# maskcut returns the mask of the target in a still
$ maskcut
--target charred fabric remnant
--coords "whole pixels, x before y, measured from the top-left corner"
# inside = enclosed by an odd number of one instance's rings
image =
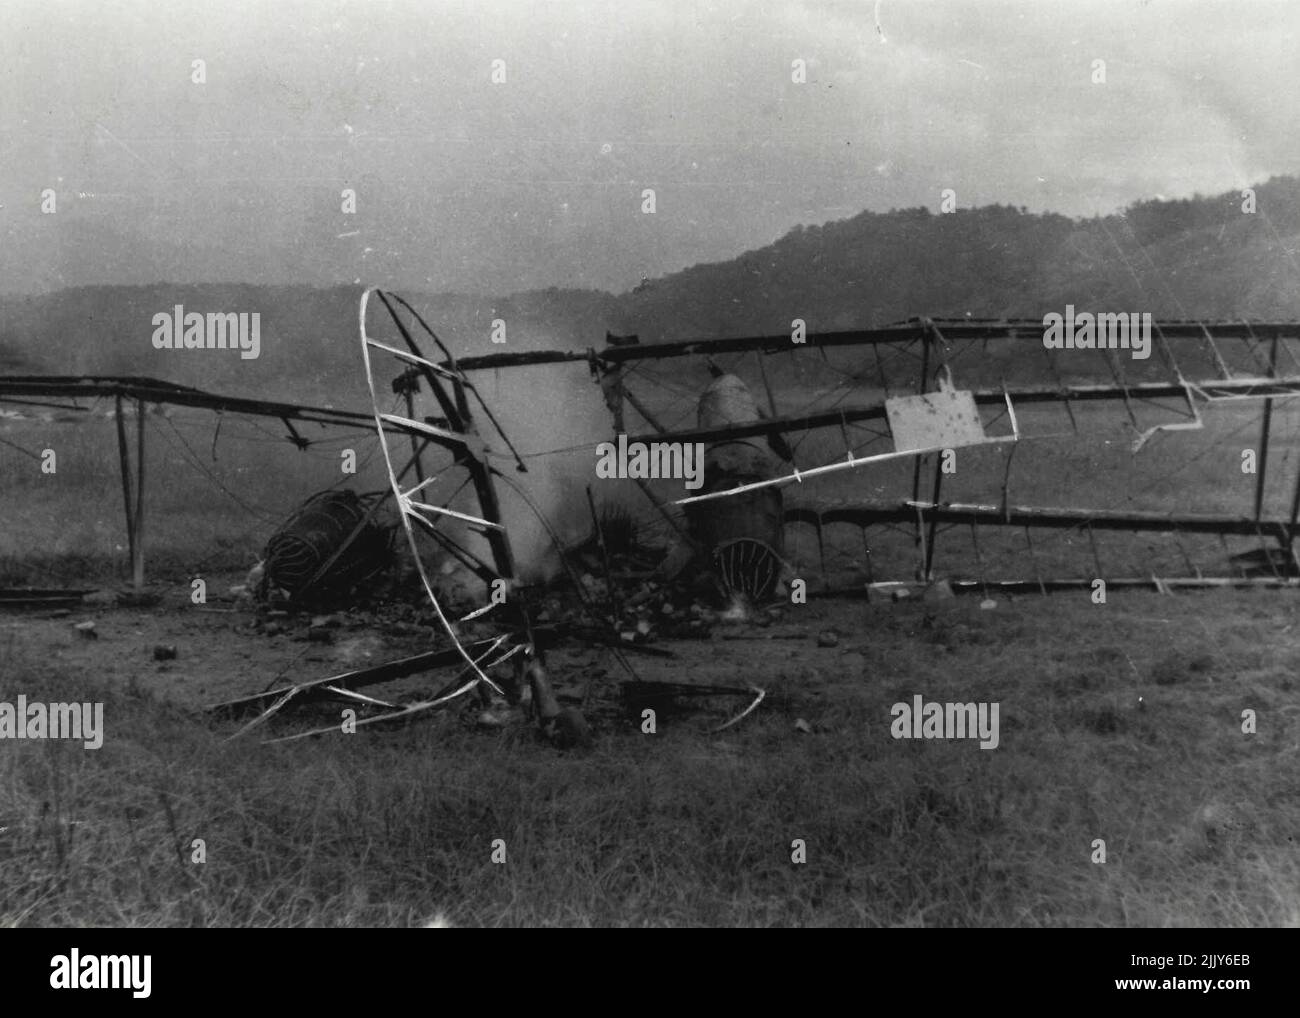
[[[758,602],[771,596],[779,578],[783,547],[783,498],[779,489],[774,487],[687,506],[686,515],[693,536],[711,555],[712,564],[727,591]],[[704,494],[774,477],[778,464],[777,451],[764,436],[711,443],[705,450]],[[714,378],[702,395],[698,407],[698,427],[703,430],[753,423],[764,419],[752,394],[739,377],[711,368]]]
[[[264,599],[271,588],[283,589],[292,598],[324,598],[342,596],[387,566],[391,559],[393,529],[376,523],[372,510],[385,493],[360,495],[349,489],[321,491],[305,501],[269,539],[263,555],[263,578],[259,596]]]

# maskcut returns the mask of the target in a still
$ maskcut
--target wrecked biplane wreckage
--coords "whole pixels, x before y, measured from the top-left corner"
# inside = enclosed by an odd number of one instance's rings
[[[819,594],[893,598],[940,580],[960,595],[1095,589],[1096,583],[1168,591],[1191,587],[1300,585],[1294,545],[1300,508],[1300,478],[1280,478],[1275,447],[1292,454],[1296,435],[1274,431],[1276,408],[1300,394],[1300,324],[1152,322],[1149,358],[1128,358],[1116,347],[1052,348],[1039,321],[915,320],[878,329],[646,343],[613,336],[603,349],[522,351],[456,358],[405,300],[373,289],[361,301],[361,346],[373,406],[370,414],[232,399],[142,379],[0,378],[0,401],[92,396],[193,406],[281,418],[296,441],[295,420],[373,430],[380,442],[390,486],[356,512],[331,510],[328,542],[301,532],[289,572],[308,586],[381,504],[395,505],[423,589],[447,644],[400,661],[290,685],[219,706],[224,710],[259,712],[245,731],[297,704],[324,697],[355,702],[368,725],[405,718],[487,689],[513,703],[529,697],[542,728],[561,744],[583,743],[590,733],[577,710],[561,710],[542,657],[560,631],[534,622],[495,485],[525,465],[474,383],[481,374],[567,364],[593,375],[610,416],[611,431],[629,444],[698,443],[706,448],[704,490],[683,492],[681,480],[628,474],[646,498],[636,536],[660,549],[663,565],[645,585],[671,583],[687,557],[726,591],[759,604],[781,596],[783,584],[821,576]],[[453,618],[440,601],[426,542],[476,576],[489,596],[470,612]],[[440,691],[413,703],[400,703],[358,690],[437,667],[455,673]],[[133,493],[119,409],[124,486],[137,578],[143,572],[139,536],[141,475]],[[406,400],[405,415],[380,410],[375,361],[395,357],[402,370],[392,392]],[[366,333],[366,307],[376,301],[386,309],[398,338],[383,342]],[[446,473],[458,473],[469,503],[437,493]],[[606,564],[605,594],[624,608],[646,602],[646,590],[618,599]],[[422,450],[443,449],[447,469],[426,475]],[[1196,470],[1196,485],[1174,490],[1167,480],[1176,470]],[[437,346],[439,359],[428,358],[414,339],[417,329]],[[437,412],[419,416],[413,400],[428,393]],[[498,630],[487,638],[460,636],[489,622]],[[646,428],[627,426],[634,411]]]
[[[378,438],[401,523],[423,591],[452,647],[329,678],[291,685],[214,706],[221,713],[259,712],[236,734],[242,734],[273,717],[292,702],[301,703],[321,697],[351,701],[372,713],[355,724],[380,724],[446,705],[474,691],[487,689],[514,704],[528,696],[543,732],[560,748],[588,745],[591,730],[578,708],[560,708],[543,660],[543,632],[533,626],[527,594],[517,581],[513,551],[493,482],[501,477],[488,446],[476,429],[469,397],[473,396],[518,470],[526,468],[495,416],[433,330],[400,296],[369,289],[361,298],[360,324],[361,345]],[[295,552],[292,560],[302,584],[315,582],[368,525],[382,499],[374,499],[363,514],[356,500],[325,502],[325,492],[312,499],[277,536]],[[491,597],[487,603],[452,622],[444,608],[419,536],[430,537],[446,554],[480,578]],[[372,351],[390,355],[415,367],[443,413],[439,418],[416,419],[413,400],[420,387],[405,372],[393,386],[407,398],[407,416],[384,413],[380,408]],[[430,442],[451,452],[450,469],[465,471],[476,495],[478,515],[452,509],[447,501],[430,501],[439,473],[425,478],[421,452]],[[356,690],[448,664],[461,666],[458,674],[432,698],[399,705]],[[373,339],[366,331],[367,308],[372,294],[385,306],[407,349]],[[491,639],[462,643],[459,625],[487,616],[497,619],[506,631]],[[748,715],[766,695],[762,689],[696,686],[694,695],[757,695],[744,711],[714,730],[724,730]],[[478,533],[488,544],[489,556],[480,555],[439,526],[439,518],[450,518]],[[442,363],[426,359],[396,307],[405,308],[444,355]],[[389,432],[411,436],[410,458],[400,470]],[[514,682],[489,677],[489,671],[509,661],[514,665]],[[265,563],[268,576],[284,575],[274,560],[279,547],[273,538]],[[269,741],[283,741],[336,731],[336,724]],[[355,522],[350,533],[336,523],[341,515]],[[404,488],[404,477],[414,469],[417,481]],[[604,536],[598,519],[595,528],[604,553]],[[665,688],[646,693],[674,694]]]
[[[1094,589],[1097,582],[1162,591],[1195,587],[1297,585],[1294,545],[1300,508],[1300,481],[1270,471],[1270,449],[1296,436],[1273,434],[1275,406],[1300,394],[1300,323],[1142,321],[1152,338],[1140,357],[1104,338],[1072,349],[1046,343],[1044,324],[1029,320],[915,320],[879,329],[642,344],[624,341],[595,351],[513,353],[461,358],[458,368],[467,373],[584,360],[599,379],[615,431],[631,445],[703,443],[718,463],[701,494],[633,477],[654,506],[641,528],[655,527],[655,515],[712,561],[724,584],[763,595],[776,560],[794,560],[781,573],[820,576],[824,594],[897,597],[942,578],[957,594]],[[1193,470],[1201,496],[1168,509],[1170,476]],[[1238,436],[1253,429],[1248,472]],[[815,539],[813,562],[797,537],[809,529]],[[741,388],[767,395],[762,414]],[[626,427],[630,407],[650,430]],[[944,536],[957,529],[970,532],[965,544]],[[779,504],[783,531],[768,524]],[[779,440],[786,454],[767,455]],[[858,530],[860,546],[843,532]]]

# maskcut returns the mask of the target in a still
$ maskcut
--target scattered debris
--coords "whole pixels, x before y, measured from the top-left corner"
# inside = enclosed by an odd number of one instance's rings
[[[678,702],[682,699],[716,696],[757,696],[755,700],[739,716],[710,731],[719,732],[735,724],[757,707],[766,694],[756,686],[737,687],[694,683],[638,680],[622,683],[620,689],[626,708],[631,715],[638,717],[647,708],[653,708],[661,717],[687,713],[687,709]]]
[[[736,724],[753,711],[762,701],[766,697],[766,692],[759,687],[750,685],[749,691],[757,695],[746,709],[734,718],[727,722],[713,729],[712,732],[717,733],[725,730]]]
[[[796,731],[806,734],[811,734],[813,731],[812,727],[807,721],[802,718],[797,718],[794,724]]]
[[[838,646],[839,642],[839,635],[834,629],[828,629],[820,632],[817,638],[817,646],[820,648],[832,648]]]

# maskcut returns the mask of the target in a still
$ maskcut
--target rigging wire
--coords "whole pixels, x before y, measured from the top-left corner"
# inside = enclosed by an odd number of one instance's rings
[[[17,444],[0,437],[0,443],[13,449],[24,455],[41,462],[43,458],[38,454],[33,452]]]

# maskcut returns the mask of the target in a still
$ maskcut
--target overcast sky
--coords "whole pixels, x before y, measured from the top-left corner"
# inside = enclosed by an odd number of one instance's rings
[[[0,293],[93,283],[173,281],[362,282],[500,294],[549,285],[628,289],[640,280],[770,243],[793,226],[921,203],[937,210],[941,188],[953,188],[961,206],[1002,202],[1075,215],[1112,211],[1138,198],[1219,192],[1299,169],[1300,2],[1155,0],[989,2],[733,0],[314,0],[0,0]],[[340,191],[357,190],[357,214],[342,214]],[[39,212],[44,188],[56,190],[57,213]],[[656,213],[642,213],[642,189],[656,190]],[[807,62],[807,82],[792,82],[794,60]],[[194,60],[205,61],[206,84],[192,82]],[[492,82],[492,61],[504,60],[506,82]],[[1105,84],[1092,82],[1097,59],[1105,60]]]

